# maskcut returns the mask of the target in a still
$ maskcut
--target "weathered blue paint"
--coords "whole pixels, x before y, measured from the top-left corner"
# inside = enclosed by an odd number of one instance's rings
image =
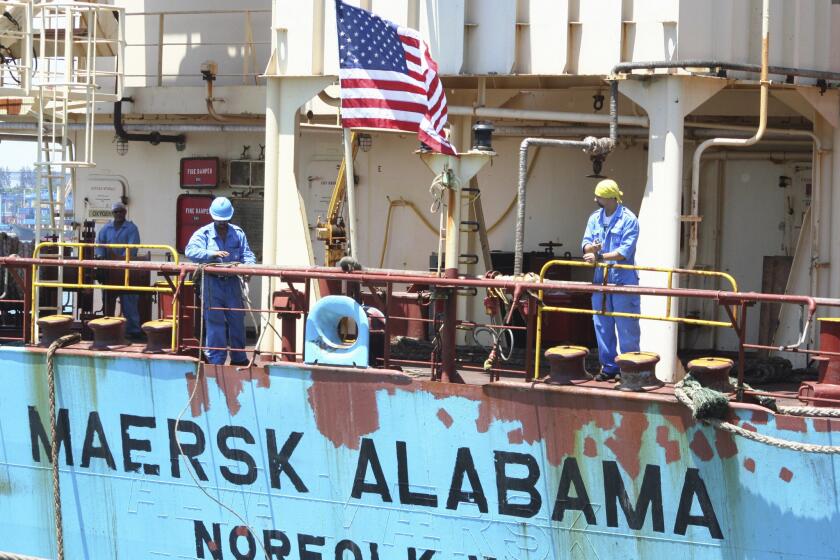
[[[210,494],[246,518],[254,531],[275,530],[273,545],[282,545],[281,531],[289,540],[288,559],[354,558],[353,545],[364,559],[577,558],[688,557],[693,558],[840,558],[840,540],[836,539],[839,466],[831,456],[800,454],[739,440],[734,442],[692,422],[676,403],[605,395],[603,391],[545,391],[523,388],[442,385],[393,376],[277,365],[240,385],[232,369],[211,371],[202,406],[187,407],[195,366],[187,360],[61,353],[57,358],[59,407],[68,410],[73,466],[65,466],[64,449],[60,455],[66,558],[250,558],[248,537],[234,529],[242,523],[199,489],[187,473],[187,459],[177,461],[181,476],[173,476],[167,423],[181,414],[206,436],[207,447],[199,461],[210,480],[200,483]],[[53,510],[48,451],[39,444],[40,462],[33,458],[29,407],[34,407],[48,433],[47,385],[43,353],[3,347],[0,356],[0,550],[54,558]],[[605,473],[616,471],[633,504],[657,469],[661,480],[662,530],[658,530],[650,507],[639,530],[631,529],[622,508],[616,504],[617,527],[607,526],[611,501],[605,499]],[[837,443],[828,421],[780,419],[747,409],[737,410],[738,420],[772,436],[823,444]],[[723,538],[715,538],[708,526],[688,525],[684,536],[674,529],[689,468],[702,480]],[[568,510],[562,521],[551,520],[563,471],[576,464],[592,505],[592,524],[581,511]],[[510,490],[508,503],[526,510],[538,494],[542,504],[531,518],[500,512],[497,465],[511,459],[502,476],[524,479],[529,467],[539,470],[533,493]],[[472,461],[487,503],[485,514],[465,496],[454,510],[447,507],[457,457]],[[114,459],[114,469],[101,457],[82,467],[83,443],[96,412]],[[301,433],[288,462],[306,489],[296,488],[287,470],[272,485],[271,432],[278,450]],[[125,471],[121,425],[130,416],[154,418],[155,427],[128,427],[136,448],[147,439],[151,451],[133,450],[128,457],[140,472]],[[386,484],[375,492],[375,467],[363,469],[369,491],[352,497],[361,451],[375,449]],[[230,459],[235,448],[255,458],[256,479],[236,485],[225,479],[249,474],[246,464]],[[255,437],[253,444],[231,437],[226,458],[217,441],[218,432],[244,433],[224,426],[239,426]],[[401,498],[427,505],[401,505],[398,463],[404,463],[413,495]],[[196,537],[196,526],[212,534],[217,523],[221,537],[216,555]],[[477,491],[466,474],[456,490]],[[700,503],[695,495],[688,515],[700,516]],[[185,431],[180,439],[188,445],[195,439]],[[97,436],[89,450],[103,445]]]

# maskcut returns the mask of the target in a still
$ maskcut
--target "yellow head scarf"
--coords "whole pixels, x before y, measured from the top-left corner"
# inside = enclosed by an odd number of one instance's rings
[[[613,179],[602,179],[596,186],[594,192],[595,195],[602,198],[612,198],[616,199],[618,203],[622,203],[623,192],[619,188],[618,184]]]

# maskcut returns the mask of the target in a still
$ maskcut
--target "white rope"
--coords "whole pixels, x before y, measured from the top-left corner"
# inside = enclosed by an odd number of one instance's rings
[[[840,446],[811,444],[786,440],[760,434],[728,422],[715,418],[702,418],[701,421],[720,430],[742,437],[749,440],[779,448],[799,452],[825,454],[840,454]],[[693,402],[682,388],[675,387],[674,394],[679,401],[690,409],[694,409]],[[795,408],[812,408],[810,407],[791,407]]]

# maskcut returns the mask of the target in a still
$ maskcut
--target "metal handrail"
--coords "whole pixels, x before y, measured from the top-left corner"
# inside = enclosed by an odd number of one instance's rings
[[[37,340],[37,323],[39,312],[39,306],[38,289],[42,287],[68,289],[81,289],[118,290],[122,292],[159,293],[174,294],[171,286],[131,286],[130,281],[130,268],[126,267],[123,272],[123,284],[106,284],[86,283],[83,278],[85,249],[105,248],[110,249],[122,249],[124,253],[124,260],[126,264],[139,262],[131,260],[132,253],[139,249],[154,250],[167,252],[171,260],[167,261],[177,266],[179,262],[179,256],[176,250],[169,245],[151,244],[113,244],[70,242],[41,242],[35,246],[32,259],[38,259],[43,248],[52,247],[58,248],[58,257],[62,262],[55,265],[60,269],[67,264],[62,257],[62,248],[77,249],[77,282],[49,281],[40,281],[38,274],[39,264],[32,264],[32,322],[31,329],[32,341]],[[178,312],[178,298],[173,298],[172,307],[172,325],[171,348],[174,352],[177,348]],[[176,277],[174,284],[177,290],[179,280]],[[59,269],[59,279],[64,276]]]
[[[725,327],[733,327],[733,322],[675,317],[671,315],[671,295],[666,296],[666,306],[665,315],[649,315],[638,313],[633,313],[566,307],[548,306],[543,303],[544,291],[542,287],[538,292],[536,336],[535,345],[534,378],[538,378],[540,369],[542,336],[542,313],[547,312],[557,312],[594,315],[664,321],[678,323],[702,326]],[[717,271],[707,271],[622,264],[598,263],[591,263],[575,260],[558,260],[549,260],[544,264],[539,275],[540,283],[544,282],[547,271],[556,266],[566,266],[590,268],[595,268],[599,267],[604,269],[605,279],[609,269],[613,268],[617,269],[653,272],[659,272],[667,274],[667,289],[673,289],[673,278],[674,274],[717,277],[727,280],[730,284],[733,292],[738,292],[737,280],[729,274]],[[733,308],[732,314],[733,320],[737,317]]]

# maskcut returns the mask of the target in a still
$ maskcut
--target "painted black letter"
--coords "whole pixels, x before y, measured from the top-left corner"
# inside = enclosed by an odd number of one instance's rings
[[[603,467],[607,523],[608,527],[618,527],[618,520],[616,502],[620,503],[629,527],[635,530],[639,530],[643,527],[649,506],[652,505],[652,527],[654,532],[664,532],[664,524],[660,475],[660,468],[655,465],[647,465],[645,469],[642,484],[635,508],[631,504],[616,462],[612,461],[603,461]]]
[[[459,503],[475,503],[478,507],[479,511],[483,513],[488,513],[488,508],[487,501],[470,452],[469,448],[463,447],[458,449],[456,458],[456,462],[450,487],[446,508],[452,510],[456,510]],[[465,473],[469,481],[471,491],[464,491],[462,488]]]
[[[432,550],[425,550],[419,558],[418,558],[417,554],[417,550],[412,547],[408,549],[408,560],[431,560],[434,556],[436,551]]]
[[[200,559],[205,559],[205,545],[210,552],[212,560],[223,560],[223,551],[220,545],[221,541],[221,531],[219,523],[212,523],[213,534],[212,539],[203,522],[198,520],[194,520],[194,529],[196,548],[196,557]]]
[[[360,498],[363,493],[372,493],[379,494],[384,502],[392,502],[385,477],[380,463],[374,443],[370,438],[362,438],[361,447],[351,495],[354,498]],[[368,468],[368,464],[372,470],[375,482],[371,483],[364,482]]]
[[[560,480],[558,487],[558,492],[551,520],[562,521],[566,510],[577,510],[582,512],[588,524],[596,525],[596,518],[581,475],[577,461],[574,457],[567,457],[564,462]],[[569,491],[573,485],[575,497],[571,497]]]
[[[345,560],[344,551],[350,551],[354,560],[363,560],[363,556],[360,547],[351,540],[340,540],[335,548],[335,560]]]
[[[266,552],[269,556],[269,560],[285,560],[291,551],[291,544],[288,538],[282,531],[276,530],[263,530],[263,540]],[[279,546],[273,543],[274,540],[279,540],[280,542]]]
[[[131,453],[133,450],[151,452],[151,444],[150,440],[142,439],[134,439],[129,436],[129,427],[133,427],[156,428],[155,417],[144,417],[124,414],[120,414],[123,458],[124,468],[125,472],[139,472],[141,465],[144,474],[157,476],[160,472],[160,466],[152,464],[143,464],[132,461]]]
[[[678,508],[674,529],[674,534],[685,535],[688,525],[703,526],[708,528],[711,537],[717,539],[724,539],[705,484],[696,468],[689,468],[687,470]],[[691,515],[691,510],[695,494],[696,495],[703,515]]]
[[[195,458],[205,451],[205,436],[201,428],[194,422],[187,420],[181,420],[178,424],[176,434],[176,420],[170,418],[168,421],[171,474],[173,478],[181,478],[179,456],[182,450],[184,455],[189,461],[194,471],[197,478],[203,481],[208,481],[208,478],[200,462]],[[182,433],[191,433],[195,439],[194,443],[189,444],[181,441],[177,434]],[[181,449],[179,450],[179,441]]]
[[[300,560],[321,560],[323,555],[319,552],[313,551],[307,549],[308,544],[321,547],[325,544],[325,537],[319,537],[303,534],[297,534],[299,556]]]
[[[400,503],[408,505],[417,505],[431,507],[437,507],[438,503],[437,497],[433,494],[427,494],[411,491],[408,473],[408,464],[406,443],[402,441],[396,441],[398,476],[398,480]]]
[[[229,546],[233,555],[236,560],[254,560],[256,553],[256,540],[246,526],[239,525],[233,528],[230,533],[229,538]],[[240,537],[245,536],[248,547],[245,553],[241,552],[238,545]]]
[[[542,499],[535,486],[540,476],[539,466],[533,456],[527,454],[499,451],[494,451],[499,514],[528,518],[532,517],[538,513],[542,504]],[[528,473],[525,478],[511,478],[506,475],[506,464],[518,464],[527,467]],[[528,503],[510,503],[508,499],[509,490],[528,494],[530,498]]]
[[[115,460],[110,450],[99,415],[96,411],[92,411],[89,415],[85,438],[83,446],[82,457],[80,466],[84,468],[89,467],[91,458],[97,457],[105,460],[108,466],[112,470],[116,470]],[[94,447],[94,435],[98,438],[100,445]]]
[[[40,416],[34,406],[29,406],[28,411],[32,456],[34,461],[40,462],[40,450],[38,446],[39,439],[44,448],[47,462],[51,463],[51,452],[50,454],[51,443],[44,427],[40,420]],[[56,437],[59,441],[58,445],[59,453],[63,445],[65,453],[65,464],[69,466],[73,466],[73,458],[71,444],[69,418],[69,414],[67,409],[62,408],[58,411],[56,423]]]
[[[225,458],[245,464],[247,468],[244,474],[240,474],[225,465],[220,468],[220,472],[225,479],[233,484],[240,485],[249,485],[255,483],[257,476],[257,472],[255,460],[249,453],[243,450],[229,447],[227,439],[234,438],[242,439],[246,444],[255,444],[254,436],[246,429],[240,426],[222,426],[217,433],[217,445],[221,453]]]
[[[280,479],[282,474],[285,473],[297,491],[303,493],[307,493],[308,489],[292,466],[289,464],[290,457],[303,436],[302,432],[291,432],[278,454],[276,436],[273,428],[266,431],[271,484],[272,488],[281,489],[281,483]]]

